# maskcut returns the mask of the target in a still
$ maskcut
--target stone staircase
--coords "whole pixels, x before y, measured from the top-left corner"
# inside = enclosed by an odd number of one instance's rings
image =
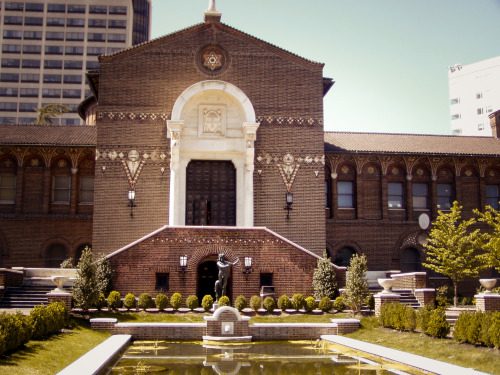
[[[19,288],[11,288],[7,289],[0,303],[0,309],[29,309],[35,306],[43,304],[47,305],[47,298],[46,294],[52,290],[55,286],[43,286],[25,285]]]
[[[411,289],[406,290],[404,289],[393,289],[393,292],[400,295],[401,296],[400,301],[400,303],[408,305],[415,309],[420,308],[421,306],[419,302],[413,293]]]

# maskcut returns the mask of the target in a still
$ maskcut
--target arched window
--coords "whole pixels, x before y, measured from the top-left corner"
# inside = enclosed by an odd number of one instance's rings
[[[47,268],[59,268],[61,263],[66,259],[67,250],[65,246],[62,244],[54,244],[49,247],[47,251],[45,263]]]
[[[16,181],[17,163],[14,158],[7,157],[0,160],[0,202],[3,204],[11,204],[15,203],[16,189]]]
[[[347,246],[340,249],[337,253],[337,255],[333,263],[338,266],[345,267],[346,267],[350,266],[350,262],[352,257],[356,254],[356,251],[351,247]]]
[[[69,205],[71,197],[71,164],[69,160],[62,158],[56,161],[52,166],[52,203]]]
[[[442,167],[438,172],[437,177],[437,208],[440,210],[449,210],[453,204],[454,199],[455,201],[454,188],[454,175],[451,169],[446,167]]]
[[[418,250],[414,248],[406,248],[402,251],[401,260],[401,273],[412,272],[416,272],[421,270],[421,261],[420,254]]]

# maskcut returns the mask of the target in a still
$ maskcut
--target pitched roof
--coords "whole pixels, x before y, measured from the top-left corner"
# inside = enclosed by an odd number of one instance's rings
[[[434,135],[402,134],[370,133],[332,132],[325,132],[325,152],[341,152],[350,153],[354,152],[363,153],[380,153],[452,155],[500,156],[500,139],[489,137],[477,137]]]
[[[60,146],[96,146],[97,130],[95,126],[73,126],[41,125],[28,125],[6,124],[0,124],[0,145],[37,145]]]

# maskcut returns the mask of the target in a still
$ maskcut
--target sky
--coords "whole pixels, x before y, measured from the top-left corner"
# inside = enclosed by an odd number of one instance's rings
[[[457,63],[466,65],[500,55],[500,0],[257,0],[216,0],[216,9],[222,13],[221,22],[308,59],[325,64],[323,75],[331,78],[336,82],[324,99],[324,118],[325,130],[332,131],[432,134],[451,134],[448,87],[448,67]],[[201,23],[208,6],[208,0],[153,0],[152,39]]]

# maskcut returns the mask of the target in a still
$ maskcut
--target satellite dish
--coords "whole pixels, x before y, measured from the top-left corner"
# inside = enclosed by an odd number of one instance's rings
[[[426,213],[422,213],[421,215],[420,213],[418,220],[420,228],[424,230],[428,229],[430,224],[430,218],[428,214]]]

